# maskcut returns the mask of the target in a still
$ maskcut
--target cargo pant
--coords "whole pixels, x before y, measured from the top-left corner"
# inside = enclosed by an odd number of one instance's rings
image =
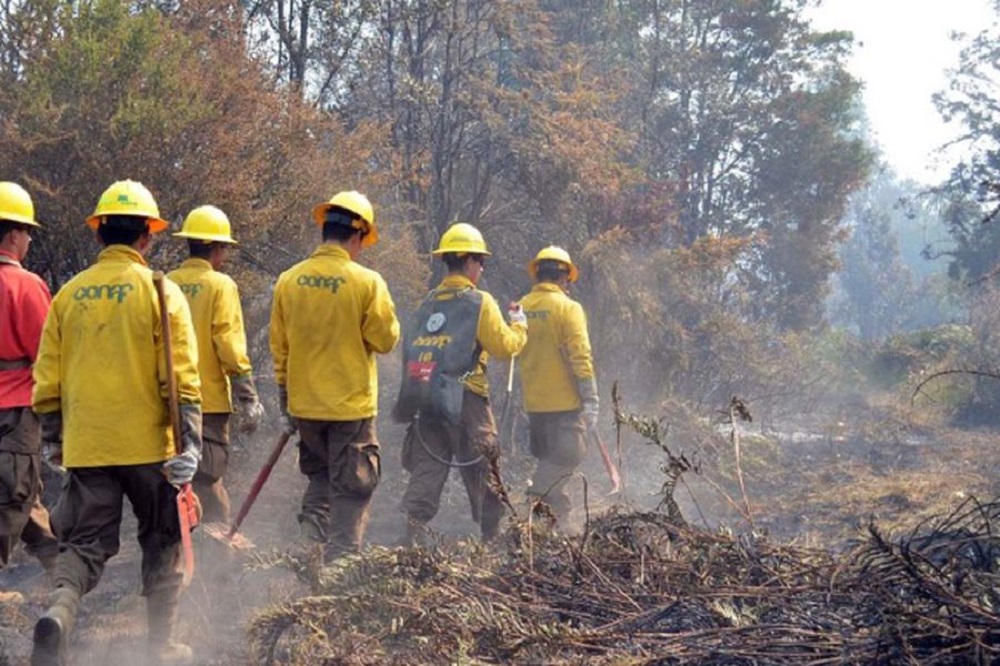
[[[527,493],[539,498],[550,506],[557,519],[566,518],[571,508],[571,502],[566,492],[566,487],[573,473],[584,458],[587,450],[584,425],[578,409],[572,411],[545,413],[537,412],[529,413],[530,433],[530,452],[539,459]]]
[[[120,527],[123,513],[124,497],[128,498],[138,522],[137,536],[142,552],[141,576],[143,597],[180,589],[182,577],[180,570],[180,526],[176,503],[177,491],[166,479],[162,471],[162,463],[70,469],[63,479],[61,496],[52,513],[52,523],[61,543],[54,574],[55,586],[71,588],[82,595],[90,591],[99,581],[107,561],[118,552],[120,545]]]
[[[315,540],[329,544],[327,550],[330,555],[360,550],[369,519],[369,509],[373,493],[379,482],[381,474],[379,447],[373,418],[350,421],[324,421],[297,419],[300,436],[299,451],[300,471],[309,479],[298,518],[304,533],[310,534]]]
[[[481,458],[477,464],[458,466],[469,500],[473,520],[479,525],[483,539],[488,541],[497,535],[503,514],[503,505],[499,496],[489,483],[490,465],[483,453],[496,451],[496,428],[488,400],[467,390],[463,397],[461,421],[458,425],[440,421],[419,419],[412,424],[403,448],[403,468],[410,472],[409,482],[402,500],[402,508],[410,521],[422,524],[429,522],[438,512],[442,493],[451,468],[442,460],[459,464]]]
[[[47,569],[53,565],[58,551],[58,542],[52,531],[48,512],[40,501],[42,493],[39,422],[30,407],[0,409],[0,569],[6,566],[18,540],[23,542],[28,553],[40,560]]]
[[[230,522],[230,499],[227,491],[223,484],[223,478],[228,468],[229,450],[229,413],[210,413],[203,415],[202,429],[203,443],[202,458],[197,472],[192,482],[192,486],[201,503],[203,513],[202,518],[204,522]]]

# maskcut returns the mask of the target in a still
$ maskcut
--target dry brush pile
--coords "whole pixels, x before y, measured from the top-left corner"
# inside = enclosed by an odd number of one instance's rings
[[[735,536],[692,529],[661,513],[608,513],[587,526],[582,537],[560,537],[525,523],[509,529],[502,548],[492,549],[466,545],[411,549],[374,548],[325,568],[303,556],[279,555],[259,558],[255,566],[289,565],[311,583],[315,594],[267,609],[253,621],[249,635],[259,664],[435,664],[514,663],[537,664],[823,664],[989,664],[1000,657],[1000,578],[998,574],[1000,502],[982,504],[970,499],[953,513],[892,541],[872,523],[853,549],[843,555],[777,543],[761,536]]]

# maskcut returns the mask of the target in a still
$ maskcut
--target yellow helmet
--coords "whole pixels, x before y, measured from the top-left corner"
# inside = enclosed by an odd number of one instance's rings
[[[194,209],[188,214],[183,223],[181,231],[171,234],[175,237],[202,240],[208,242],[219,242],[237,244],[231,234],[231,224],[225,213],[217,207],[209,205],[205,205]]]
[[[447,229],[440,239],[438,248],[432,251],[432,255],[441,255],[446,253],[490,255],[481,232],[472,225],[467,223],[456,223]]]
[[[6,181],[0,183],[0,220],[3,220],[36,227],[40,227],[39,223],[34,219],[34,206],[29,194],[17,183]]]
[[[93,214],[85,220],[89,227],[96,230],[106,216],[115,215],[140,217],[147,219],[150,233],[157,233],[163,231],[169,226],[168,222],[160,218],[158,207],[154,198],[147,188],[138,182],[130,180],[125,180],[116,182],[106,189],[102,195]]]
[[[378,240],[379,236],[375,221],[374,213],[372,205],[366,196],[356,191],[341,191],[327,202],[317,205],[313,210],[313,218],[317,225],[321,226],[325,223],[327,211],[333,208],[341,208],[359,217],[364,224],[360,226],[357,220],[351,222],[351,227],[367,232],[362,241],[362,246],[366,247],[375,244]]]
[[[557,246],[552,245],[542,249],[528,265],[528,270],[533,280],[537,278],[537,270],[539,262],[544,260],[555,261],[566,265],[569,271],[568,278],[570,282],[576,282],[579,276],[579,272],[577,267],[573,263],[568,252],[562,248]]]

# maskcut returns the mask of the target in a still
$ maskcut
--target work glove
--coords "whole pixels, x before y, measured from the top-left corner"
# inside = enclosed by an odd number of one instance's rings
[[[231,377],[232,393],[236,403],[238,418],[237,428],[239,432],[250,435],[257,430],[264,416],[264,410],[258,396],[252,376],[247,374]]]
[[[61,411],[59,410],[38,415],[41,437],[41,457],[44,463],[61,474],[66,472],[63,462],[62,421]]]
[[[517,324],[526,325],[527,323],[527,318],[520,303],[512,302],[508,308],[508,320],[511,325]]]
[[[283,432],[291,436],[298,432],[298,425],[296,419],[288,413],[288,394],[286,386],[279,385],[279,405],[281,416],[281,424]]]
[[[171,458],[164,463],[164,470],[170,483],[179,487],[189,483],[193,480],[201,458],[202,446],[202,417],[200,405],[182,404],[180,408],[180,419],[181,441],[178,447],[181,452]]]
[[[578,378],[577,381],[578,392],[581,403],[581,414],[585,427],[589,430],[596,430],[598,425],[599,409],[599,399],[597,389],[596,380],[593,376],[588,378]]]

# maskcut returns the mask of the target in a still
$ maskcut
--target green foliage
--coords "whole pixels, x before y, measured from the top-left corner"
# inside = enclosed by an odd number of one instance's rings
[[[1000,62],[1000,27],[993,25],[965,44],[960,57],[960,65],[950,78],[948,90],[938,93],[934,99],[944,120],[958,122],[965,130],[958,143],[964,155],[941,188],[944,205],[943,221],[956,245],[942,254],[950,257],[949,274],[954,278],[969,282],[988,276],[997,264],[996,258],[1000,247],[1000,231],[994,220],[1000,205],[1000,110],[996,103],[996,79]]]
[[[944,363],[953,362],[968,355],[975,343],[973,333],[969,327],[951,324],[890,337],[872,352],[869,362],[868,377],[878,388],[887,389],[898,386],[914,375],[925,373],[938,367]]]
[[[850,214],[851,235],[841,251],[843,265],[839,277],[845,296],[841,307],[844,319],[855,327],[862,340],[872,342],[899,331],[905,321],[909,320],[916,301],[912,275],[901,259],[897,237],[892,228],[890,211],[876,202],[869,191],[866,198],[858,197],[852,204]]]
[[[972,375],[958,375],[946,377],[953,383],[959,383],[964,390],[963,399],[957,403],[956,419],[961,423],[995,425],[1000,423],[1000,342],[1000,291],[994,287],[982,287],[972,296],[970,326],[963,327],[965,334],[960,351],[947,369],[971,370],[982,374]]]
[[[729,237],[700,239],[689,249],[652,251],[634,246],[621,231],[608,233],[589,245],[584,256],[592,267],[595,293],[615,296],[588,302],[592,332],[606,344],[596,352],[601,366],[615,368],[614,378],[621,378],[623,385],[654,400],[666,394],[690,401],[702,409],[716,410],[734,395],[744,396],[764,420],[799,410],[811,410],[837,382],[836,364],[819,359],[808,336],[782,332],[752,319],[753,295],[734,277],[746,252],[752,251],[752,244]]]

